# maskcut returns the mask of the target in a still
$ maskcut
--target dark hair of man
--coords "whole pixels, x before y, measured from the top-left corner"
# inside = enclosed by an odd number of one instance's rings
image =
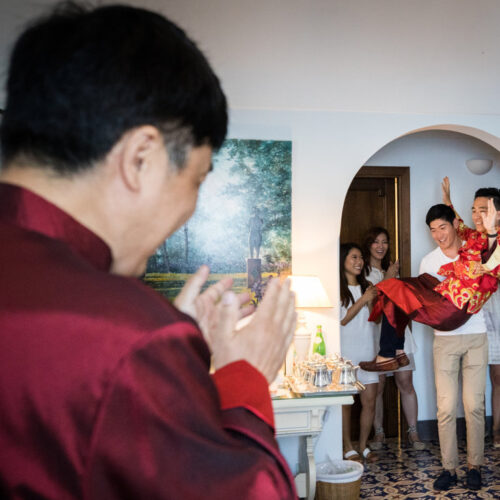
[[[370,272],[371,270],[370,259],[371,254],[369,249],[379,235],[382,234],[386,237],[388,243],[390,243],[390,239],[388,231],[384,228],[380,227],[371,227],[366,233],[361,246],[364,263],[363,273],[366,277]],[[381,262],[382,268],[385,272],[389,266],[391,261],[390,252],[390,246],[386,253]]]
[[[500,190],[496,188],[492,187],[487,187],[489,188],[481,188],[477,190],[474,196],[474,200],[475,199],[479,197],[484,197],[489,199],[492,198],[496,209],[497,211],[500,210]]]
[[[340,296],[342,305],[347,308],[351,304],[355,302],[353,297],[349,289],[345,269],[345,261],[349,253],[353,249],[357,249],[361,252],[360,246],[354,243],[344,243],[340,245],[339,267],[340,285]],[[361,287],[362,293],[368,288],[369,284],[362,272],[361,274],[357,276],[357,280]]]
[[[1,147],[4,164],[21,160],[25,163],[35,161],[38,165],[50,167],[60,174],[71,174],[89,167],[103,159],[125,132],[142,125],[152,125],[162,132],[171,163],[181,169],[190,147],[207,144],[217,150],[223,143],[227,129],[227,103],[218,79],[203,54],[181,29],[161,15],[140,8],[118,5],[98,7],[92,10],[76,2],[61,2],[48,15],[36,21],[18,39],[11,54],[7,84],[7,98],[1,131]]]
[[[452,208],[444,204],[438,204],[431,207],[428,211],[426,217],[426,223],[430,228],[430,223],[435,220],[440,219],[449,222],[451,225],[456,217],[456,216]]]

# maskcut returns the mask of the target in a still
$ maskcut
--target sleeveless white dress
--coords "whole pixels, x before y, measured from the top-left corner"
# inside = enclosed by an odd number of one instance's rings
[[[368,306],[364,306],[352,320],[345,326],[340,325],[341,341],[341,354],[343,358],[351,360],[355,366],[361,361],[373,360],[378,350],[378,342],[377,337],[378,325],[368,321],[369,313]],[[358,369],[358,380],[365,385],[374,383],[378,383],[378,372],[368,372]],[[356,302],[361,296],[361,285],[348,287]],[[347,307],[341,306],[340,319],[344,318],[349,308],[352,304]]]

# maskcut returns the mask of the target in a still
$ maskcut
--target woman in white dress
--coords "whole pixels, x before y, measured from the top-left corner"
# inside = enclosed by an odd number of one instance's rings
[[[377,325],[372,322],[367,322],[373,300],[377,294],[376,288],[368,284],[362,273],[363,269],[363,260],[360,247],[352,242],[340,245],[340,270],[341,322],[341,352],[343,357],[349,359],[355,364],[364,359],[373,359],[376,352],[376,337]],[[343,405],[342,410],[342,424],[344,455],[345,459],[375,461],[376,457],[367,445],[368,438],[373,422],[378,381],[378,373],[359,370],[358,378],[367,388],[360,393],[361,407],[359,441],[359,452],[355,450],[351,438],[351,405]]]
[[[422,450],[425,446],[418,436],[417,427],[418,402],[413,383],[412,376],[415,366],[413,353],[416,349],[411,331],[407,328],[405,334],[405,341],[404,350],[410,361],[408,365],[400,368],[394,372],[385,372],[379,375],[379,382],[374,421],[373,425],[375,433],[374,439],[370,445],[372,449],[380,449],[385,439],[383,424],[383,394],[386,376],[394,374],[396,383],[401,395],[402,406],[408,425],[408,443],[416,450]],[[364,271],[367,281],[374,285],[385,279],[397,277],[399,273],[399,261],[391,263],[390,252],[390,241],[388,232],[385,228],[373,227],[366,234],[362,247],[362,251],[365,263]],[[376,339],[376,345],[378,346],[380,334],[380,329],[378,328]]]

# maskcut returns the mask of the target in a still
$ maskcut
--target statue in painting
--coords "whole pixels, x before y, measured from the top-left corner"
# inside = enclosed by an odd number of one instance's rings
[[[254,252],[257,260],[259,257],[260,249],[262,241],[262,230],[263,220],[260,216],[259,209],[255,207],[252,216],[249,221],[249,227],[250,231],[249,238],[250,258],[254,258]]]

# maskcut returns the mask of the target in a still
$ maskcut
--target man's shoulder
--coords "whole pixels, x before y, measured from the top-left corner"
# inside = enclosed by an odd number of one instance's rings
[[[434,249],[422,257],[421,261],[421,265],[429,263],[445,257],[443,253],[440,248],[441,247],[435,247]]]
[[[28,231],[12,226],[4,233],[9,236],[0,249],[0,256],[6,265],[0,270],[0,280],[4,286],[0,288],[0,310],[13,310],[17,308],[23,310],[26,317],[40,317],[42,312],[49,314],[51,318],[73,318],[75,322],[80,323],[82,330],[98,323],[102,325],[107,324],[107,332],[123,330],[119,325],[128,325],[125,330],[132,329],[137,325],[137,329],[145,331],[156,329],[162,325],[179,322],[191,322],[192,320],[179,311],[161,295],[138,279],[118,276],[95,267],[62,242],[35,232]]]

